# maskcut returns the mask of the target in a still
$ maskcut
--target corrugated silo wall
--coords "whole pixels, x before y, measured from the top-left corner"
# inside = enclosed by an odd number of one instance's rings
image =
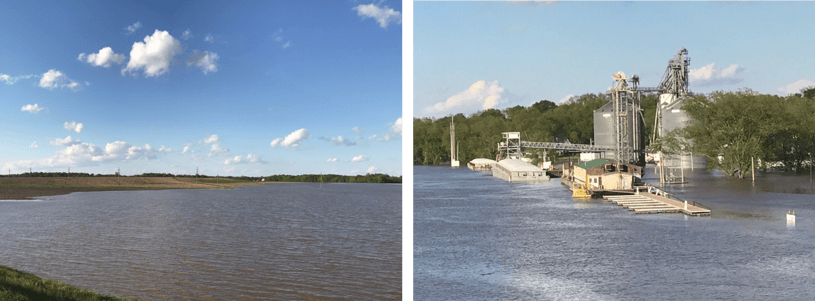
[[[593,115],[594,119],[594,141],[595,145],[604,146],[615,146],[616,139],[615,136],[615,125],[613,101],[610,101],[605,105],[594,111]],[[627,114],[628,124],[627,128],[628,132],[628,144],[637,149],[643,149],[644,145],[643,134],[644,124],[640,119],[634,119],[635,115],[632,111]],[[607,152],[604,158],[615,158],[614,152]],[[639,123],[637,127],[641,133],[634,133],[634,124],[635,120]],[[634,146],[634,137],[639,134],[639,146]],[[639,159],[644,161],[644,157]]]
[[[663,128],[666,133],[679,128],[682,128],[689,125],[691,120],[685,111],[681,109],[685,99],[680,99],[667,106],[663,107]],[[691,157],[689,154],[680,159],[676,159],[681,162],[682,168],[691,168],[690,164],[692,163],[696,168],[700,168],[706,167],[707,163],[706,157],[698,156]],[[690,141],[692,146],[693,141]]]
[[[666,133],[675,129],[682,128],[689,124],[690,118],[685,111],[681,109],[682,103],[685,101],[681,100],[673,103],[669,105],[664,107],[663,112],[663,128]]]
[[[607,104],[594,111],[593,115],[594,121],[594,144],[600,146],[615,146],[614,125],[614,113],[613,102],[608,102]],[[606,153],[605,158],[613,158],[615,154],[611,153]]]

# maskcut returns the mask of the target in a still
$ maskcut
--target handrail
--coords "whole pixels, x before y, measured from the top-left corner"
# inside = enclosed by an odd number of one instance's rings
[[[657,187],[647,183],[645,183],[646,188],[649,193],[652,193],[651,188],[655,189],[654,190],[653,194],[662,196],[667,198],[677,200],[675,201],[685,202],[686,200],[680,198],[671,193],[661,189]],[[711,208],[704,207],[702,208],[709,209]],[[697,202],[693,202],[694,205]],[[701,207],[703,206],[698,206]]]
[[[710,210],[712,210],[712,209],[698,202],[694,201],[692,202],[693,206],[694,206]]]

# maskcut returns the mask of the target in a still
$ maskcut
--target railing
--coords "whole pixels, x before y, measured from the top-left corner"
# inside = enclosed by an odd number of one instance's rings
[[[692,205],[697,207],[706,209],[711,210],[712,210],[712,209],[698,202],[694,201],[693,200]]]
[[[683,202],[687,201],[676,196],[669,192],[663,190],[655,186],[645,183],[646,188],[649,193],[654,193],[652,194],[658,195],[671,199],[682,202]],[[702,208],[708,209],[710,209],[706,207]],[[697,202],[693,202],[694,205]]]
[[[548,149],[569,150],[582,151],[593,152],[616,151],[616,146],[604,146],[581,144],[562,143],[546,142],[537,142],[521,141],[520,146],[526,148],[539,148]],[[630,148],[626,148],[621,151],[631,152],[633,150]]]

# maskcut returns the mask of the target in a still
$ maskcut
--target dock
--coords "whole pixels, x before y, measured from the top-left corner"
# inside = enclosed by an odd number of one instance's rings
[[[633,211],[637,214],[646,213],[683,213],[692,216],[710,216],[710,209],[705,208],[684,202],[677,201],[666,197],[645,192],[640,192],[639,194],[627,195],[604,195],[603,198],[627,209]]]

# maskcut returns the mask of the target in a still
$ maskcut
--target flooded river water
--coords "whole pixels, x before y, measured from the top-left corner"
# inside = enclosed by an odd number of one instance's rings
[[[687,174],[690,182],[683,186],[664,186],[679,197],[703,203],[714,210],[710,217],[689,217],[679,214],[636,214],[613,204],[599,200],[575,200],[558,179],[539,185],[509,183],[484,173],[461,168],[415,166],[414,171],[414,292],[416,300],[494,300],[498,299],[571,300],[650,300],[683,299],[794,300],[815,299],[815,195],[772,192],[794,190],[771,176],[757,178],[757,188],[752,187],[749,179],[733,179],[697,170]],[[786,212],[791,209],[797,212],[797,222],[793,227],[786,224]],[[645,179],[649,183],[659,183],[652,176]]]
[[[334,299],[401,299],[401,185],[385,184],[327,184],[294,183],[251,186],[233,190],[178,190],[76,193],[33,201],[0,201],[0,264],[37,275],[101,293],[142,300],[165,300]]]

